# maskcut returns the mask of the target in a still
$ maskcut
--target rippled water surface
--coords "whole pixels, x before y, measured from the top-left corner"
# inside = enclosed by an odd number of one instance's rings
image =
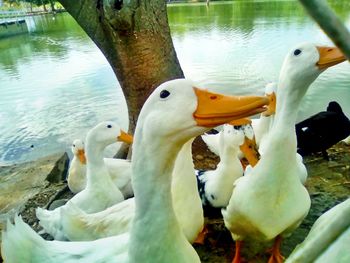
[[[30,160],[52,153],[67,149],[74,138],[83,138],[88,129],[100,121],[109,119],[119,121],[122,127],[127,128],[126,105],[119,85],[111,69],[102,54],[68,14],[59,14],[54,17],[50,16],[33,17],[28,22],[30,33],[0,39],[0,163],[19,162]],[[283,58],[287,51],[297,43],[310,41],[321,44],[332,44],[329,40],[295,1],[237,1],[211,3],[209,8],[203,4],[175,4],[168,7],[169,21],[175,47],[182,67],[186,76],[205,86],[217,91],[239,94],[257,92],[261,92],[267,82],[276,81]],[[303,101],[299,115],[300,119],[324,109],[330,100],[337,100],[350,117],[350,66],[346,62],[323,73],[310,89]],[[330,2],[346,25],[350,28],[350,2],[346,0],[335,0]]]

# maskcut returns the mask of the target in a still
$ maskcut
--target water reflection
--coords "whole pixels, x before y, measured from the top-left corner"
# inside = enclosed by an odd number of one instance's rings
[[[82,138],[88,129],[100,121],[109,119],[121,121],[123,127],[127,126],[126,105],[118,83],[105,58],[72,18],[67,14],[33,17],[29,25],[29,34],[0,39],[0,88],[1,92],[0,107],[0,163],[6,161],[24,161],[67,149],[74,138]],[[175,4],[168,7],[169,22],[174,43],[180,62],[186,76],[204,86],[220,92],[239,94],[262,92],[265,84],[270,81],[276,81],[282,61],[287,51],[297,43],[308,41],[324,44],[332,44],[313,21],[307,16],[297,1],[235,1],[233,2],[212,2],[209,8],[204,4]],[[346,62],[321,74],[303,101],[299,119],[304,118],[325,108],[330,100],[338,100],[350,117],[350,66]],[[331,5],[350,28],[350,0],[331,0]]]
[[[101,53],[71,17],[63,13],[52,20],[52,16],[44,16],[32,17],[35,21],[35,29],[33,26],[31,33],[8,38],[0,40],[0,73],[1,85],[0,116],[0,128],[2,132],[0,139],[0,162],[17,161],[23,161],[32,159],[62,150],[66,150],[74,138],[83,138],[87,130],[103,120],[119,120],[124,128],[127,128],[126,105],[119,85],[113,73],[106,60]]]
[[[296,44],[307,41],[325,45],[332,45],[331,41],[307,15],[297,1],[235,1],[223,3],[212,2],[208,9],[204,4],[182,5],[171,5],[168,9],[171,32],[180,62],[185,74],[203,85],[208,86],[217,91],[233,93],[262,92],[265,84],[271,81],[277,81],[280,68],[285,54]],[[350,88],[344,88],[350,86],[350,66],[344,63],[322,74],[309,91],[302,104],[298,119],[302,119],[325,108],[330,100],[337,100],[350,116]],[[350,1],[329,1],[331,5],[350,28]]]

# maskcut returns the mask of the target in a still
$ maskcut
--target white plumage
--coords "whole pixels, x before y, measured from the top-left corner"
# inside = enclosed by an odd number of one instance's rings
[[[45,241],[18,218],[14,227],[10,223],[7,230],[3,232],[2,254],[6,263],[32,262],[36,263],[43,262],[49,263],[66,262],[93,262],[97,263],[112,262],[124,263],[128,262],[159,263],[169,262],[176,263],[193,263],[200,262],[198,255],[185,237],[179,225],[174,212],[171,194],[171,177],[177,155],[184,143],[192,138],[201,134],[214,126],[261,111],[267,100],[259,97],[236,97],[214,94],[216,99],[212,99],[213,94],[193,87],[192,83],[186,80],[174,80],[165,83],[158,87],[147,100],[140,113],[135,133],[132,162],[133,182],[135,194],[136,212],[130,234],[115,236],[87,242],[71,242]],[[182,107],[177,107],[181,103]]]

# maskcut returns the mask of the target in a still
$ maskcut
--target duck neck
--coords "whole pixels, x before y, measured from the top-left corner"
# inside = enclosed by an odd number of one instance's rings
[[[243,170],[242,165],[238,157],[238,150],[230,149],[226,149],[233,147],[225,147],[225,150],[220,153],[220,160],[215,171],[215,175],[216,187],[221,193],[225,193],[229,192],[230,196],[232,192],[232,185],[234,181],[243,175]]]
[[[87,172],[86,177],[87,175],[87,187],[94,187],[102,182],[106,182],[108,180],[109,176],[107,169],[104,164],[103,155],[103,151],[105,147],[99,145],[99,144],[91,142],[88,141],[86,146]]]
[[[129,249],[129,255],[132,262],[139,262],[146,258],[152,259],[152,262],[171,262],[174,257],[178,257],[178,253],[177,249],[181,246],[194,251],[190,246],[185,237],[177,221],[173,207],[171,192],[171,179],[175,161],[183,143],[175,142],[171,140],[164,141],[160,140],[153,140],[152,143],[146,143],[136,131],[133,151],[132,164],[132,169],[133,175],[132,182],[134,190],[136,210],[131,233],[131,245]],[[167,248],[166,253],[160,257],[159,252],[160,246]]]
[[[277,95],[276,111],[275,118],[270,134],[268,146],[265,154],[278,154],[279,158],[285,158],[291,161],[295,159],[296,157],[297,142],[295,130],[295,126],[299,105],[302,98],[306,92],[308,85],[299,81],[295,81],[291,78],[280,79]]]
[[[220,165],[221,163],[224,165],[229,165],[233,162],[232,161],[237,159],[238,161],[238,153],[239,147],[228,146],[224,146],[222,150],[220,152]]]
[[[172,174],[172,190],[173,200],[187,201],[187,198],[182,198],[185,194],[189,199],[192,196],[197,194],[197,180],[196,180],[194,167],[192,159],[192,148],[193,138],[183,145],[177,157]]]

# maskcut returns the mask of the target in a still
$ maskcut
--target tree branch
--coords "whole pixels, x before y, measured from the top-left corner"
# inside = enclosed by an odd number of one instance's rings
[[[299,0],[304,7],[311,16],[331,39],[342,51],[350,61],[350,33],[342,22],[328,5],[325,0]]]

